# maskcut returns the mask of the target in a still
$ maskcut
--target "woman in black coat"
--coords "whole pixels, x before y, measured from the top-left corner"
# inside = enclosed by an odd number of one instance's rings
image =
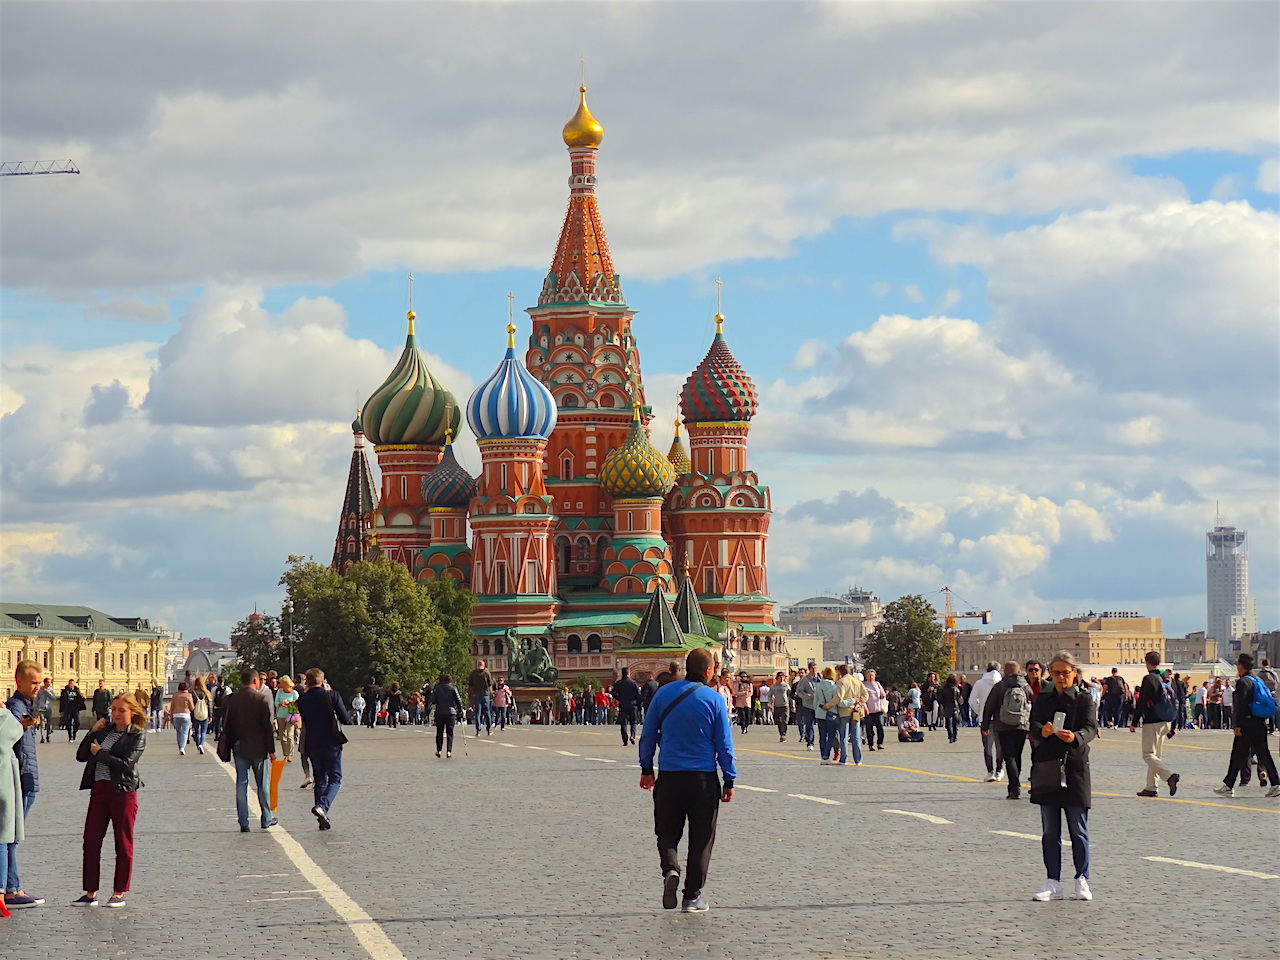
[[[1064,651],[1055,656],[1049,666],[1053,687],[1044,689],[1034,701],[1030,718],[1031,760],[1031,803],[1040,805],[1042,820],[1042,850],[1047,879],[1044,887],[1031,898],[1039,902],[1064,898],[1061,876],[1061,823],[1065,816],[1071,841],[1075,873],[1073,899],[1092,900],[1089,887],[1090,855],[1087,822],[1091,799],[1091,787],[1088,743],[1098,735],[1096,708],[1090,692],[1081,686],[1078,664],[1072,654]]]
[[[451,757],[454,737],[454,727],[462,712],[462,704],[459,692],[448,673],[441,673],[431,693],[431,704],[434,709],[434,716],[436,728],[436,757],[439,758],[447,736],[446,758]]]
[[[124,907],[133,868],[134,830],[138,808],[137,791],[143,784],[136,767],[146,745],[147,708],[122,694],[110,703],[109,719],[99,719],[82,740],[77,750],[77,760],[85,764],[79,789],[91,791],[84,832],[82,873],[84,895],[72,904],[79,906],[97,906],[102,846],[108,824],[113,826],[116,856],[113,892],[105,907]]]

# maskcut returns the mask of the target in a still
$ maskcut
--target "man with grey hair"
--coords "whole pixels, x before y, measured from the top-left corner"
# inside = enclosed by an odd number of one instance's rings
[[[988,661],[984,675],[973,685],[969,700],[969,706],[976,716],[982,717],[987,698],[994,687],[1001,682],[1003,676],[996,661]],[[982,743],[988,782],[997,782],[1003,777],[1003,761],[998,738],[988,730],[982,730]]]

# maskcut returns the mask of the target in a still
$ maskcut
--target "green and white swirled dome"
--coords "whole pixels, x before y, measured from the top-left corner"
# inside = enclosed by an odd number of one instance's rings
[[[461,419],[461,411],[455,398],[430,372],[418,349],[414,329],[415,314],[412,310],[407,313],[409,324],[404,350],[395,368],[364,405],[361,416],[365,434],[375,446],[394,445],[438,445],[444,442],[447,429],[456,433]]]

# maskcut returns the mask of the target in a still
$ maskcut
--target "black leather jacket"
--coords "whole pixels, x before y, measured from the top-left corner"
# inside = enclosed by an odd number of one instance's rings
[[[83,738],[77,749],[77,760],[85,764],[80,786],[81,790],[90,789],[94,781],[98,763],[110,767],[111,782],[117,793],[134,792],[145,785],[138,774],[137,764],[146,746],[146,732],[134,724],[130,724],[123,735],[108,749],[101,750],[95,754],[90,751],[90,743],[103,741],[113,728],[113,724],[109,724],[97,731],[90,730]]]

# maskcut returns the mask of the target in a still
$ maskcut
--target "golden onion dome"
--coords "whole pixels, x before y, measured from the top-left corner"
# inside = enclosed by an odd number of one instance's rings
[[[562,131],[563,139],[567,147],[598,147],[603,138],[604,132],[602,127],[589,111],[586,101],[586,85],[580,87],[580,101],[577,111],[565,125]]]
[[[653,446],[644,430],[637,404],[631,428],[623,444],[605,458],[599,474],[601,484],[614,498],[663,498],[675,484],[676,474],[671,464],[658,449]]]

